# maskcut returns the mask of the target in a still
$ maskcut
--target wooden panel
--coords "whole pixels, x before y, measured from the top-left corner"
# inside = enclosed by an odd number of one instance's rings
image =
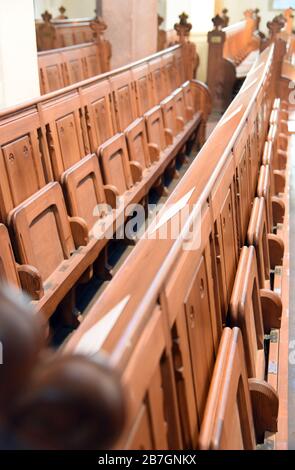
[[[157,145],[160,151],[163,151],[166,147],[163,119],[161,110],[160,106],[157,106],[145,114],[146,125],[147,129],[147,135],[149,143],[152,143]]]
[[[238,205],[238,210],[237,210],[239,226],[240,248],[244,245],[246,237],[246,233],[248,225],[249,219],[250,210],[249,195],[249,180],[247,160],[248,155],[247,150],[244,150],[239,162],[236,172],[237,194]]]
[[[99,150],[104,181],[106,184],[114,186],[118,191],[120,195],[123,195],[126,191],[132,187],[132,178],[128,159],[128,155],[125,137],[123,134],[118,134],[101,146]]]
[[[42,103],[41,110],[43,119],[46,123],[47,139],[55,180],[59,180],[62,173],[79,161],[90,152],[88,140],[86,133],[85,124],[80,112],[81,106],[80,98],[78,92],[73,92],[63,96]]]
[[[63,261],[69,259],[75,248],[72,236],[61,189],[58,183],[51,183],[20,205],[10,214],[10,224],[13,230],[17,244],[20,263],[31,265],[38,269],[44,282],[56,271]]]
[[[127,71],[110,78],[110,81],[114,97],[116,115],[117,119],[118,130],[122,132],[136,119],[137,115],[136,103],[136,99],[132,76],[131,72]]]
[[[66,192],[68,206],[70,215],[74,217],[81,217],[87,224],[90,231],[94,225],[98,220],[100,214],[96,211],[94,211],[97,206],[106,202],[103,187],[102,179],[98,163],[98,159],[96,155],[89,155],[75,165],[64,173],[61,178]]]
[[[271,188],[271,180],[269,166],[267,165],[263,165],[260,167],[260,171],[257,189],[257,197],[263,197],[265,201],[266,208],[267,224],[267,232],[272,234],[273,228],[273,216],[272,211]]]
[[[164,127],[172,131],[172,135],[175,136],[177,135],[178,131],[176,119],[175,107],[174,98],[172,95],[161,102],[161,105],[163,117]]]
[[[126,446],[126,450],[138,450],[142,451],[147,450],[153,450],[154,448],[151,432],[150,425],[148,410],[146,406],[147,405],[143,405],[140,410],[134,427],[131,431],[129,440]]]
[[[202,257],[190,287],[188,296],[185,302],[185,307],[190,347],[192,362],[199,424],[202,422],[206,401],[214,366],[215,358],[214,346],[212,329],[210,316],[207,315],[211,307],[207,272],[204,258]]]
[[[82,56],[80,48],[79,48],[69,51],[69,49],[66,53],[62,53],[63,63],[64,61],[68,82],[69,84],[73,84],[83,80],[87,78],[85,71],[83,67]]]
[[[99,146],[114,135],[114,129],[112,117],[112,110],[110,100],[111,92],[109,82],[107,79],[102,81],[82,88],[81,93],[81,99],[86,111],[85,110],[86,115],[87,125],[91,149],[92,152],[96,152]]]
[[[39,72],[41,89],[41,93],[44,94],[58,90],[64,87],[69,84],[66,75],[65,77],[64,63],[64,59],[60,53],[56,52],[57,53],[43,54],[39,54],[38,57]]]
[[[138,119],[126,129],[125,134],[127,142],[130,160],[139,162],[143,169],[150,166],[150,160],[146,133],[145,122],[143,118]]]
[[[86,47],[81,47],[80,50],[84,70],[85,78],[89,78],[93,77],[102,73],[102,68],[100,62],[99,50],[97,46],[98,45],[90,45]]]
[[[12,284],[16,287],[20,287],[20,284],[13,252],[8,232],[6,228],[3,224],[0,224],[0,244],[1,248],[0,253],[0,283]]]
[[[158,104],[167,97],[169,93],[166,87],[165,75],[163,70],[161,58],[159,58],[149,61],[149,69],[151,74],[152,80],[154,99],[154,104]]]
[[[255,198],[251,215],[247,236],[247,240],[249,245],[253,245],[255,247],[257,260],[259,278],[260,288],[265,288],[265,282],[270,280],[270,266],[269,249],[267,235],[267,223],[265,206],[265,202],[264,198]]]
[[[173,92],[177,87],[176,71],[175,70],[174,57],[173,53],[168,53],[163,56],[162,55],[162,60],[163,74],[165,79],[166,85],[166,90],[169,94]]]
[[[45,185],[45,177],[42,162],[42,158],[40,150],[40,142],[38,132],[40,125],[38,114],[35,111],[30,114],[21,114],[1,124],[0,155],[0,210],[3,221],[5,221],[9,211],[41,188]]]
[[[145,64],[132,68],[132,74],[135,84],[137,103],[137,110],[138,116],[142,116],[146,112],[153,107],[155,103],[153,98],[152,85],[152,79],[149,71],[148,64]]]

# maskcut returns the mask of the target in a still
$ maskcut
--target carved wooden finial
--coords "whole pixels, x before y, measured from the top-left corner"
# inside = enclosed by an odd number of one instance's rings
[[[93,34],[94,42],[99,42],[102,38],[104,32],[106,31],[107,27],[106,23],[104,22],[103,18],[99,17],[95,18],[97,19],[91,21],[90,26],[91,30],[92,28]]]
[[[259,15],[260,11],[259,7],[258,9],[257,7],[254,11],[254,17],[256,20],[256,28],[258,32],[260,29],[261,20],[261,16]]]
[[[189,16],[184,12],[179,16],[180,21],[174,25],[174,29],[176,30],[177,34],[179,37],[179,41],[180,43],[185,42],[189,35],[192,28],[192,24],[188,22],[188,20]]]
[[[212,19],[212,23],[213,21],[214,28],[216,31],[221,30],[224,26],[224,22],[223,18],[219,15],[218,14],[213,18]]]
[[[59,9],[60,14],[58,18],[62,20],[64,19],[68,19],[69,18],[65,15],[66,9],[64,6],[61,6]]]
[[[245,11],[244,14],[244,15],[246,19],[249,18],[253,18],[254,16],[254,11],[251,9],[249,9]]]
[[[164,20],[164,18],[160,15],[158,13],[158,27],[159,27],[163,24]]]
[[[222,17],[224,25],[223,27],[227,27],[229,25],[229,21],[230,19],[228,15],[228,9],[226,8],[225,7],[222,11]]]
[[[48,10],[46,10],[41,16],[43,20],[45,23],[49,23],[51,21],[52,17],[52,16]]]
[[[267,27],[269,30],[271,39],[274,39],[277,34],[285,27],[285,23],[286,21],[283,15],[281,13],[280,15],[276,16],[272,21],[267,23]]]
[[[90,27],[93,32],[93,40],[99,47],[102,64],[102,72],[106,72],[110,70],[110,62],[112,54],[112,50],[110,42],[104,38],[104,33],[107,29],[107,26],[102,17],[98,17],[90,22]]]

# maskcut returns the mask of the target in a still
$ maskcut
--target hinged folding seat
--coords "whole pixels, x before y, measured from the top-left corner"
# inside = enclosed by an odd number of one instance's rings
[[[11,230],[14,235],[18,263],[26,265],[27,277],[27,290],[47,318],[51,316],[59,304],[76,283],[88,266],[83,263],[83,254],[75,250],[87,244],[88,236],[81,225],[80,220],[68,218],[61,188],[58,183],[50,183],[14,209],[9,216],[9,222]]]
[[[144,118],[139,118],[131,124],[125,131],[125,133],[128,149],[129,157],[131,161],[138,162],[141,166],[144,171],[147,168],[151,165],[150,151],[148,145],[147,136]]]
[[[131,189],[134,184],[142,179],[142,174],[143,170],[140,164],[136,161],[129,161],[126,142],[124,134],[117,134],[100,147],[99,152],[101,165],[107,200],[111,206],[115,206],[115,201],[118,196],[122,196]]]
[[[226,328],[223,333],[215,366],[199,438],[199,448],[202,450],[255,450],[256,446],[256,441],[253,414],[244,354],[242,334],[238,328],[231,329]]]

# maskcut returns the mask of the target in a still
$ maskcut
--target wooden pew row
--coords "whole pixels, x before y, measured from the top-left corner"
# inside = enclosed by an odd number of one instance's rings
[[[73,84],[112,70],[111,69],[111,43],[104,38],[103,33],[108,28],[101,18],[91,20],[90,25],[91,36],[83,42],[73,43],[79,45],[64,44],[64,46],[50,48],[42,52],[38,52],[38,61],[40,82],[41,94],[46,94]]]
[[[103,251],[112,235],[119,229],[127,217],[126,207],[144,200],[153,186],[160,192],[164,189],[162,177],[166,169],[175,173],[175,161],[178,155],[184,155],[196,139],[202,146],[207,118],[210,111],[210,98],[206,87],[195,81],[186,81],[181,45],[96,79],[91,79],[18,108],[2,112],[0,116],[1,167],[0,190],[1,220],[9,226],[17,260],[20,283],[35,301],[37,310],[49,318],[62,301],[66,301],[67,323],[72,321],[68,303],[73,303],[73,289],[79,280],[85,281],[95,272],[100,273]],[[111,207],[111,213],[102,208],[107,204]]]
[[[208,39],[209,47],[208,56],[207,83],[212,95],[214,109],[224,112],[232,100],[234,87],[237,79],[245,78],[257,58],[260,48],[260,38],[257,33],[257,20],[254,11],[248,9],[245,13],[245,20],[224,28],[224,19],[218,15],[212,20],[214,25],[214,30],[208,33]]]
[[[258,269],[261,274],[266,257],[260,245],[265,243],[266,216],[262,217],[254,207],[254,218],[261,218],[263,241],[249,227],[253,201],[256,194],[265,143],[269,130],[269,122],[275,96],[273,84],[277,79],[274,66],[276,49],[273,45],[261,55],[256,71],[247,78],[244,87],[231,105],[203,148],[186,176],[169,199],[158,218],[138,244],[114,279],[65,346],[65,352],[81,353],[91,356],[102,350],[119,372],[131,398],[126,432],[118,443],[118,448],[133,448],[156,449],[164,443],[170,448],[197,448],[209,390],[223,327],[230,317],[229,312],[241,250],[249,238],[254,236],[260,264]],[[274,400],[269,402],[256,386],[262,377],[258,374],[253,374],[247,370],[248,376],[255,375],[252,393],[266,401],[272,414],[263,417],[255,410],[257,436],[251,444],[255,445],[276,422],[277,394],[272,389]],[[280,302],[272,292],[264,288],[262,297],[264,309],[269,305],[269,312],[274,314],[264,328],[268,331],[280,317]],[[170,220],[166,211],[173,205],[190,208],[176,240],[171,235],[177,214],[176,207]],[[153,392],[161,406],[161,411],[154,412]],[[149,423],[147,417],[155,414],[159,421]],[[161,238],[159,231],[164,228],[169,235]],[[259,283],[259,275],[256,270],[255,279]],[[257,252],[251,248],[252,257]],[[155,350],[153,356],[147,353]],[[160,435],[154,436],[160,428]],[[148,344],[158,344],[155,348]],[[160,326],[163,321],[163,334]],[[259,306],[259,315],[263,309]]]
[[[36,20],[36,31],[38,51],[42,51],[62,48],[75,45],[91,42],[93,39],[93,33],[91,25],[95,18],[86,18],[73,20],[64,18],[60,19],[52,19],[52,15],[46,10],[42,15],[42,20]]]
[[[256,198],[254,203],[248,231],[248,242],[251,246],[242,250],[231,302],[231,325],[242,328],[224,331],[207,401],[200,437],[200,449],[228,450],[256,449],[256,442],[264,442],[265,437],[267,448],[286,449],[288,423],[286,411],[286,394],[282,393],[283,403],[279,404],[280,392],[286,390],[286,384],[282,385],[282,380],[289,380],[287,375],[288,335],[284,310],[288,308],[287,286],[288,280],[288,258],[284,256],[285,242],[288,243],[289,223],[288,217],[282,218],[280,228],[270,241],[268,250],[267,235],[267,226],[265,210],[265,200]],[[272,290],[265,290],[265,279],[269,279],[272,275]],[[273,258],[273,265],[271,270],[269,252]],[[282,200],[286,200],[281,190],[279,195]],[[270,128],[272,127],[273,113],[270,118]],[[269,140],[264,147],[269,151]],[[269,350],[267,355],[265,350],[267,342]],[[281,336],[281,321],[284,328]],[[222,420],[223,426],[216,428]],[[277,111],[278,99],[274,106]],[[255,438],[253,441],[253,428],[255,432]],[[279,439],[275,436],[279,430]],[[281,337],[283,344],[279,344]],[[264,363],[267,356],[268,362]],[[273,245],[276,240],[277,246]]]

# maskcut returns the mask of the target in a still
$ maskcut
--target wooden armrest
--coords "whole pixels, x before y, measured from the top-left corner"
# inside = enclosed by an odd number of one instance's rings
[[[284,194],[286,181],[284,173],[283,173],[279,170],[275,170],[273,171],[275,183],[275,188],[276,194],[283,193]]]
[[[86,246],[88,244],[89,240],[89,230],[87,224],[84,219],[83,219],[79,217],[69,217],[69,220],[73,237],[76,249],[82,246]]]
[[[106,198],[107,202],[112,208],[112,209],[116,209],[117,203],[117,199],[119,196],[119,192],[117,188],[113,185],[105,185],[104,188]]]
[[[280,223],[283,223],[284,219],[285,211],[285,206],[284,201],[280,198],[276,196],[273,196],[272,199],[272,206],[273,218],[274,226],[275,226]]]
[[[22,288],[33,300],[38,301],[43,297],[44,293],[43,281],[39,272],[36,268],[30,265],[17,265],[17,269]]]
[[[185,125],[185,122],[183,117],[179,116],[177,116],[176,119],[177,124],[177,128],[178,132],[181,132],[183,129]]]
[[[248,380],[251,398],[255,431],[257,443],[264,443],[264,435],[266,431],[273,433],[277,432],[278,428],[278,420],[279,400],[277,392],[270,384],[265,381],[254,378]]]
[[[150,158],[151,162],[153,163],[159,160],[160,158],[160,149],[158,145],[153,143],[149,143],[148,145]]]
[[[131,161],[130,163],[130,167],[132,175],[133,182],[136,183],[141,181],[142,179],[143,173],[143,169],[140,163],[135,161]]]
[[[165,128],[165,133],[166,145],[168,146],[173,144],[173,133],[171,129]]]
[[[189,106],[186,107],[186,112],[187,120],[189,121],[193,119],[194,113],[193,107]]]
[[[281,299],[278,294],[268,289],[260,289],[260,294],[262,309],[264,328],[265,334],[269,334],[272,329],[281,329],[282,307],[282,303]]]
[[[270,266],[273,271],[277,266],[281,266],[283,261],[284,253],[284,243],[282,239],[278,236],[274,234],[267,234],[269,247],[270,261]]]
[[[279,168],[276,169],[285,169],[286,167],[288,155],[286,151],[282,149],[278,149],[277,152],[278,156],[278,160]]]

